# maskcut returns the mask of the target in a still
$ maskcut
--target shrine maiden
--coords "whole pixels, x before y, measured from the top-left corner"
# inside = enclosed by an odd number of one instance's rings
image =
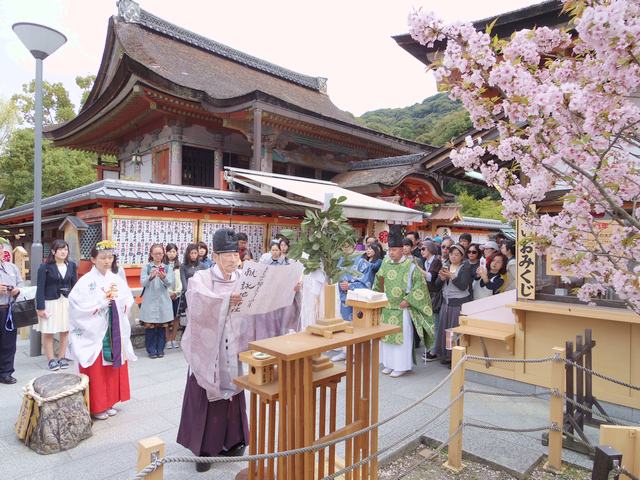
[[[396,377],[401,376],[411,370],[413,365],[413,353],[414,347],[412,321],[419,335],[433,335],[433,324],[431,302],[427,286],[423,274],[413,261],[413,257],[408,257],[403,254],[402,236],[397,232],[392,231],[389,236],[389,251],[376,276],[373,290],[384,291],[390,304],[382,310],[382,322],[387,324],[401,326],[401,332],[389,335],[382,340],[381,353],[381,360],[384,367],[381,373]],[[427,346],[429,340],[424,339]]]
[[[127,361],[136,359],[130,339],[131,328],[128,317],[128,313],[134,301],[131,291],[121,277],[111,271],[115,243],[110,241],[101,241],[91,250],[91,260],[94,265],[90,272],[81,277],[69,294],[70,353],[78,362],[80,372],[89,376],[90,402],[90,411],[94,418],[102,420],[117,414],[114,404],[130,399],[130,393]]]

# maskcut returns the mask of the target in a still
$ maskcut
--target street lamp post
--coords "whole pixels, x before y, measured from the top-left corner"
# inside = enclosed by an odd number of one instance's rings
[[[12,29],[36,60],[35,97],[35,108],[34,127],[35,131],[34,154],[34,190],[33,213],[33,236],[30,257],[30,275],[32,286],[35,282],[38,268],[43,258],[43,249],[41,235],[42,170],[42,129],[43,117],[42,94],[43,60],[53,53],[65,43],[67,39],[63,34],[49,27],[33,23],[21,22],[13,25]],[[41,341],[39,332],[30,329],[30,356],[39,356],[41,352]]]

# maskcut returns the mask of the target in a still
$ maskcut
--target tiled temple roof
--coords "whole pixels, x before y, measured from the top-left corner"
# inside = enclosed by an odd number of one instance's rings
[[[210,39],[160,18],[140,8],[139,17],[131,19],[127,23],[137,23],[149,29],[217,55],[252,68],[320,92],[326,92],[326,79],[304,75],[269,62]]]

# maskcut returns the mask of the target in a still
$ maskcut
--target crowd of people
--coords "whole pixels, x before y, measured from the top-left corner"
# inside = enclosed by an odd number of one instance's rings
[[[298,284],[292,305],[260,315],[231,317],[227,307],[241,301],[237,292],[240,264],[249,261],[280,267],[296,261],[288,257],[289,239],[281,236],[271,241],[268,250],[255,258],[248,246],[247,235],[223,228],[214,233],[212,255],[204,242],[188,244],[181,259],[176,244],[153,244],[140,274],[142,290],[138,321],[144,327],[146,352],[150,359],[163,358],[165,349],[182,348],[189,366],[177,441],[197,455],[241,455],[248,438],[244,394],[232,381],[242,370],[237,356],[251,340],[281,335],[300,329],[301,296]],[[424,342],[423,360],[451,362],[445,332],[456,325],[463,303],[515,288],[515,243],[498,237],[482,244],[474,243],[470,234],[461,234],[457,243],[450,237],[420,238],[416,231],[402,235],[392,228],[386,251],[375,237],[362,238],[360,242],[344,245],[340,265],[344,272],[338,284],[341,317],[351,321],[352,308],[345,304],[349,290],[364,288],[385,292],[389,303],[382,311],[382,322],[400,327],[400,332],[384,338],[381,349],[382,373],[395,378],[410,372],[415,362],[415,351]],[[115,404],[130,399],[128,362],[137,360],[131,341],[130,313],[135,301],[122,268],[118,266],[114,242],[101,241],[90,251],[93,268],[79,279],[76,265],[69,260],[69,245],[63,240],[55,240],[46,261],[38,268],[36,301],[38,324],[33,327],[41,332],[49,370],[67,369],[73,360],[90,381],[90,414],[102,421],[118,413]],[[10,329],[10,305],[23,283],[18,269],[11,262],[0,261],[0,383],[15,383],[13,363],[16,347],[16,329]],[[344,350],[332,356],[333,361],[344,360]],[[53,337],[57,334],[60,342],[55,354]],[[211,464],[197,464],[198,471],[205,471]],[[181,345],[176,341],[179,330],[183,330]]]
[[[483,298],[515,288],[516,265],[515,260],[515,242],[498,232],[489,242],[474,243],[471,233],[460,234],[457,242],[450,236],[421,239],[417,232],[409,231],[403,237],[393,232],[388,237],[388,250],[386,254],[376,237],[364,237],[352,249],[350,245],[344,249],[345,259],[350,257],[351,269],[340,281],[341,315],[346,320],[351,320],[351,309],[345,303],[347,292],[357,288],[373,288],[386,293],[390,304],[383,312],[383,322],[402,326],[402,333],[387,339],[383,344],[382,356],[384,367],[383,372],[393,377],[401,376],[411,370],[412,351],[423,342],[425,347],[422,357],[425,362],[439,359],[444,363],[451,363],[450,351],[446,347],[448,330],[458,325],[458,319],[463,303]],[[384,352],[389,350],[389,345],[402,345],[401,361],[395,361]],[[422,294],[428,295],[430,302],[429,308],[418,305]],[[341,361],[344,355],[339,351],[332,359]]]

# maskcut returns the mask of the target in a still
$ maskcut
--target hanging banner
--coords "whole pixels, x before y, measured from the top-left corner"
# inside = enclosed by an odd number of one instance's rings
[[[527,299],[525,300],[535,300],[536,266],[536,261],[534,245],[530,242],[525,244],[522,240],[527,236],[528,232],[525,224],[518,220],[517,225],[517,300]]]
[[[296,286],[301,280],[304,267],[300,262],[294,262],[288,265],[269,265],[252,262],[245,262],[241,274],[238,291],[242,299],[242,303],[230,307],[230,313],[236,313],[253,315],[267,313],[291,305],[294,299]]]

